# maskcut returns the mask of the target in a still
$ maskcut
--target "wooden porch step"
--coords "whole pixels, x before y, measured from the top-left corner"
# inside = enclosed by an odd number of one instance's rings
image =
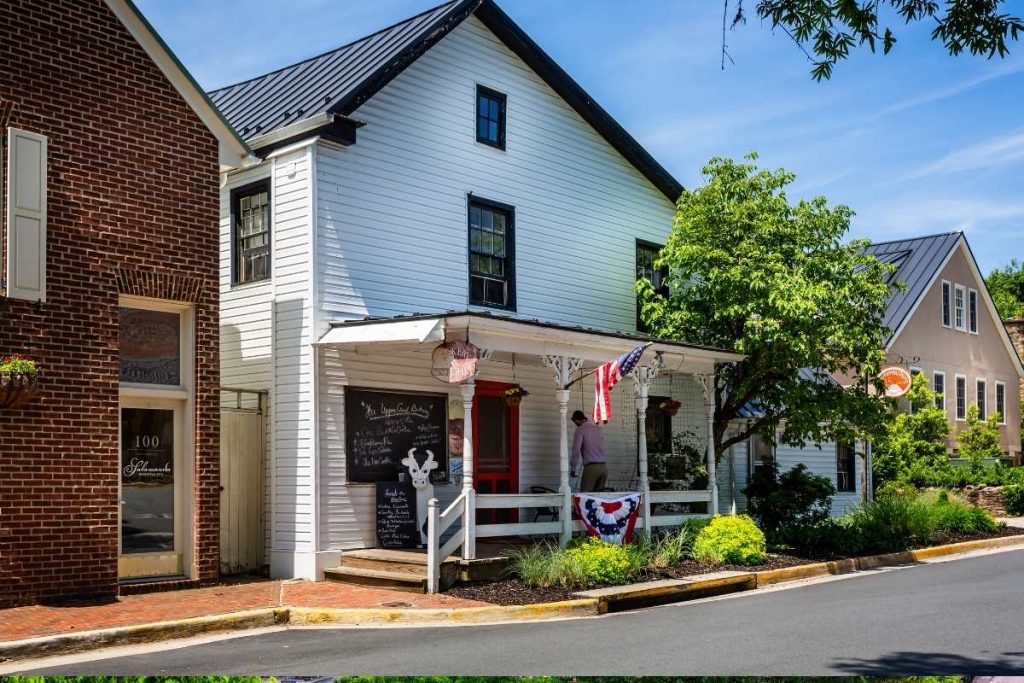
[[[336,568],[325,570],[325,577],[329,580],[339,581],[345,583],[417,593],[427,593],[427,579],[425,566],[422,575],[399,571],[348,566],[341,566]]]

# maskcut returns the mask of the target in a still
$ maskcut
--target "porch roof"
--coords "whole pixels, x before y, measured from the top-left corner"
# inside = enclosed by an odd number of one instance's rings
[[[366,343],[436,343],[455,340],[468,340],[485,349],[540,355],[568,355],[595,362],[604,362],[640,343],[650,342],[652,351],[668,356],[682,357],[707,364],[739,361],[743,356],[725,350],[631,333],[606,331],[484,312],[467,310],[433,314],[421,314],[331,322],[331,329],[318,341],[318,345],[332,345]]]

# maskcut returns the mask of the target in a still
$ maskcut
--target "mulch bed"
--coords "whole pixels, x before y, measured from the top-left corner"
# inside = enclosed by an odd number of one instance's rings
[[[515,577],[494,582],[477,582],[457,585],[448,590],[445,594],[461,598],[487,602],[498,605],[519,605],[561,601],[575,599],[574,594],[578,590],[559,587],[539,588],[531,587]],[[645,577],[638,577],[638,581],[685,578],[700,574],[721,571],[763,571],[803,565],[838,559],[849,559],[847,555],[804,553],[793,551],[789,553],[774,553],[769,555],[764,563],[750,566],[738,565],[707,565],[691,560],[685,560],[676,566],[648,571]],[[968,534],[948,533],[938,535],[931,545],[939,545],[992,538],[1024,535],[1024,528],[1002,527],[994,532]]]

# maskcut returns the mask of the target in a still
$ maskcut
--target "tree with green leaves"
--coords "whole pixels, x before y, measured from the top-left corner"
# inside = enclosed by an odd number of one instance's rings
[[[915,484],[935,473],[948,474],[953,470],[949,457],[948,437],[950,433],[950,426],[945,410],[936,405],[936,393],[929,388],[924,374],[915,374],[907,395],[912,409],[907,412],[894,412],[889,415],[873,444],[872,459],[872,473],[876,488],[890,482],[913,480]]]
[[[672,231],[656,265],[670,268],[668,293],[656,291],[648,279],[637,282],[643,320],[653,335],[726,349],[744,355],[743,361],[719,366],[713,390],[715,407],[713,430],[716,459],[731,445],[759,434],[795,446],[861,436],[875,429],[885,414],[885,400],[866,388],[885,358],[882,350],[889,332],[882,321],[891,289],[887,279],[893,268],[864,253],[866,240],[843,243],[853,212],[846,206],[830,207],[824,197],[790,203],[784,190],[796,177],[785,170],[759,170],[751,153],[746,164],[715,157],[704,167],[705,185],[681,194]],[[759,418],[741,420],[747,405],[757,405]],[[849,389],[831,380],[832,375],[856,379]]]
[[[1024,262],[1013,259],[1007,266],[993,271],[986,279],[986,284],[991,294],[995,305],[1000,316],[1003,320],[1024,317]]]
[[[865,46],[873,52],[880,46],[884,54],[888,54],[898,41],[892,26],[899,23],[906,25],[926,21],[932,24],[931,39],[941,41],[950,55],[970,54],[1003,57],[1009,52],[1008,42],[1016,41],[1024,29],[1021,18],[1005,11],[1006,0],[950,0],[940,3],[935,0],[757,0],[756,11],[758,17],[791,38],[804,52],[813,64],[811,73],[815,80],[830,79],[835,64],[847,58],[853,49]],[[723,65],[727,53],[724,41],[724,31],[730,13],[732,28],[746,21],[744,0],[723,0]]]
[[[985,420],[981,420],[979,408],[975,405],[968,407],[966,426],[957,436],[959,447],[958,456],[967,460],[972,473],[976,474],[982,472],[985,466],[985,460],[992,459],[997,459],[1004,455],[1001,443],[1001,437],[999,423],[1001,417],[997,414],[990,414]]]

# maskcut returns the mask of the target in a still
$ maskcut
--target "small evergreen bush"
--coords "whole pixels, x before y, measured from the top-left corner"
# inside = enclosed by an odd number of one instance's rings
[[[799,527],[816,524],[828,518],[835,489],[830,478],[811,474],[802,462],[787,472],[779,475],[777,466],[773,461],[769,466],[760,467],[743,493],[748,497],[748,511],[767,536],[774,542],[778,542],[781,532],[787,527]]]
[[[693,556],[697,561],[719,564],[724,563],[750,565],[761,563],[766,558],[766,540],[764,534],[748,515],[734,516],[715,516],[697,535],[693,547]]]

